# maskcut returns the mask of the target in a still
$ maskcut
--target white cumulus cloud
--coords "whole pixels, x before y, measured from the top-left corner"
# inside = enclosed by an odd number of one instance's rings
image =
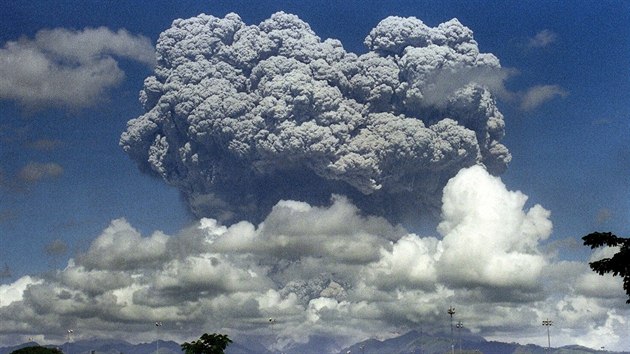
[[[560,97],[565,97],[570,93],[558,85],[538,85],[528,89],[522,96],[521,105],[521,109],[526,111],[530,111],[535,109],[547,102],[555,98]]]
[[[92,243],[87,251],[68,263],[65,268],[41,277],[27,277],[0,287],[0,315],[8,320],[0,324],[0,339],[8,339],[16,333],[54,334],[60,323],[81,329],[81,336],[114,336],[140,342],[154,329],[149,325],[157,320],[170,324],[169,338],[182,341],[200,328],[228,331],[233,336],[258,336],[266,346],[280,350],[302,343],[314,335],[332,338],[330,352],[346,343],[398,329],[416,328],[444,321],[446,308],[455,305],[458,317],[472,330],[491,339],[536,341],[541,320],[549,317],[561,324],[566,335],[557,337],[558,343],[567,343],[579,335],[585,344],[598,344],[597,333],[623,341],[624,295],[617,278],[595,276],[584,262],[556,262],[538,249],[551,230],[550,213],[538,205],[526,208],[527,195],[509,190],[500,179],[489,174],[482,166],[476,166],[462,170],[446,184],[443,195],[442,222],[436,236],[416,235],[379,217],[366,215],[343,196],[335,196],[326,207],[288,199],[277,203],[259,225],[244,220],[228,226],[208,217],[174,236],[156,232],[145,237],[123,219],[114,220]],[[274,318],[272,337],[267,319]]]
[[[144,266],[148,266],[166,257],[166,246],[167,236],[159,232],[154,233],[150,238],[143,238],[125,219],[118,219],[113,221],[107,229],[97,238],[93,241],[91,246],[85,254],[81,256],[81,263],[87,267],[91,268],[104,269],[136,268]]]
[[[555,32],[545,29],[535,34],[536,35],[528,40],[528,46],[532,48],[541,48],[549,46],[557,40],[558,36]]]
[[[116,58],[132,59],[152,67],[155,61],[154,50],[149,39],[140,35],[134,35],[123,29],[114,31],[104,27],[83,29],[78,31],[61,28],[41,30],[37,32],[34,38],[20,38],[19,40],[6,42],[0,49],[0,76],[4,79],[0,80],[0,98],[14,100],[28,108],[54,107],[71,108],[82,108],[87,107],[103,99],[107,90],[116,86],[124,79],[124,72],[119,68]]]
[[[29,185],[30,184],[34,184],[48,178],[54,178],[58,177],[63,174],[64,168],[56,163],[52,162],[48,163],[33,162],[32,161],[18,171],[18,178],[19,182]]]
[[[534,206],[525,212],[524,208],[527,197],[520,192],[508,191],[500,179],[490,175],[479,165],[462,171],[447,184],[444,190],[442,213],[443,219],[438,228],[444,239],[443,243],[444,251],[440,261],[441,277],[457,286],[523,287],[527,288],[536,287],[541,271],[546,263],[545,257],[537,248],[540,241],[545,239],[551,234],[552,224],[549,219],[550,213],[539,205]]]

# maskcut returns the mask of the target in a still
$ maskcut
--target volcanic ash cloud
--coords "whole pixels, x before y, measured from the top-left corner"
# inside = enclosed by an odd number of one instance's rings
[[[442,187],[462,168],[482,164],[495,176],[503,172],[512,157],[501,141],[504,135],[504,121],[491,92],[502,86],[503,72],[495,55],[480,52],[471,30],[454,19],[433,28],[414,18],[388,17],[378,24],[364,40],[369,52],[361,55],[346,52],[338,39],[321,40],[307,24],[294,15],[278,12],[258,25],[246,25],[236,13],[219,18],[203,14],[189,19],[174,21],[171,28],[161,34],[156,46],[157,60],[155,75],[146,78],[139,98],[146,113],[130,121],[119,143],[142,170],[157,176],[179,189],[196,215],[224,220],[261,220],[279,200],[290,199],[316,203],[327,201],[333,193],[346,195],[366,212],[395,218],[405,214],[439,209]]]

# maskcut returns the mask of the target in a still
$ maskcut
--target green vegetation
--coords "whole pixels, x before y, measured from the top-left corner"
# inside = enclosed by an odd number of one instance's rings
[[[630,304],[630,239],[619,237],[609,232],[605,233],[595,232],[583,237],[584,245],[589,246],[593,249],[603,246],[616,247],[620,247],[620,249],[612,258],[606,258],[593,262],[589,263],[591,269],[601,275],[611,273],[615,276],[619,276],[623,277],[623,287],[628,297],[626,303]]]
[[[63,354],[63,352],[55,348],[50,348],[39,346],[30,346],[13,351],[11,354]]]
[[[204,333],[199,340],[191,342],[190,343],[186,342],[181,345],[182,350],[187,354],[224,354],[224,351],[227,347],[232,342],[227,335],[212,333],[214,334],[210,334]]]

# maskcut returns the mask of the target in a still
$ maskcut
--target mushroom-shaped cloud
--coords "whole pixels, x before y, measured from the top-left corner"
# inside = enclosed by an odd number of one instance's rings
[[[294,15],[278,12],[258,25],[246,25],[236,13],[219,18],[203,14],[186,20],[177,20],[158,38],[156,74],[146,79],[139,97],[146,113],[130,121],[120,141],[122,147],[142,169],[179,188],[195,214],[225,220],[240,218],[259,221],[279,199],[292,199],[315,203],[327,201],[332,193],[345,195],[365,211],[401,220],[401,215],[439,209],[442,186],[462,168],[482,164],[493,174],[503,173],[511,157],[506,147],[500,143],[504,133],[504,122],[491,92],[502,79],[499,60],[491,54],[480,53],[471,31],[455,19],[431,29],[416,18],[386,18],[372,30],[365,41],[369,51],[361,55],[346,52],[339,41],[331,39],[321,40],[307,24]]]

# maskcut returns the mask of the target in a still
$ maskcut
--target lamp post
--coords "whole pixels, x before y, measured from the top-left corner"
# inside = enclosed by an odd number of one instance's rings
[[[454,354],[454,348],[453,329],[453,316],[455,313],[455,308],[450,306],[447,312],[450,316],[450,321],[451,339],[451,345],[452,353]]]
[[[159,339],[160,341],[159,333],[159,329],[162,325],[162,323],[161,321],[157,321],[155,322],[156,332],[156,354],[159,354]]]
[[[273,318],[269,318],[268,321],[270,325],[272,333],[272,334],[275,338],[275,333],[273,328],[273,324],[274,325],[276,320]]]
[[[273,318],[269,318],[268,321],[270,325],[272,333],[273,346],[274,345],[275,345],[277,341],[277,340],[274,329],[273,325],[275,324],[276,320]],[[275,350],[274,351],[275,353]]]
[[[549,327],[552,326],[553,322],[552,321],[547,319],[548,320],[543,320],[542,323],[543,326],[547,327],[548,341],[548,351],[550,351],[550,336]]]
[[[460,321],[458,321],[457,325],[456,323],[456,328],[458,329],[458,333],[459,349],[460,354],[462,351],[461,333],[461,331],[462,327],[463,329],[463,323]]]
[[[68,354],[70,354],[70,345],[72,338],[73,331],[72,329],[68,329],[67,332],[68,342],[67,346],[67,350]]]

